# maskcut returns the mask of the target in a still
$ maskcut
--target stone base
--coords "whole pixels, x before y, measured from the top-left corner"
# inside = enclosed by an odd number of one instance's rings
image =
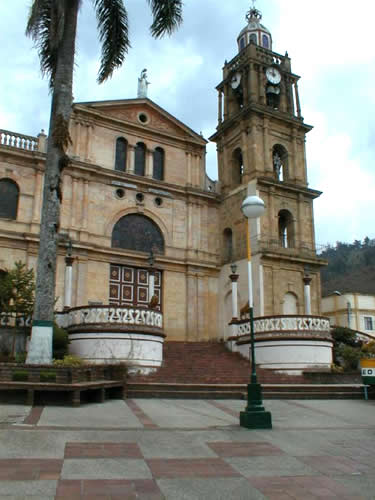
[[[29,345],[26,363],[29,364],[52,364],[52,350],[53,328],[53,323],[46,321],[34,321],[32,328],[31,339]]]
[[[245,411],[240,413],[240,426],[251,429],[272,429],[272,417],[270,412],[264,411],[259,412],[257,411]]]

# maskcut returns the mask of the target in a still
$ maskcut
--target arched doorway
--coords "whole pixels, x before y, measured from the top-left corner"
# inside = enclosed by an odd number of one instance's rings
[[[141,214],[131,214],[120,218],[113,228],[112,237],[112,247],[117,248],[150,254],[151,252],[155,255],[164,253],[164,238],[162,233],[156,223],[149,218]],[[110,271],[109,296],[109,303],[114,305],[138,307],[147,307],[151,301],[150,292],[150,268],[144,267],[143,268],[130,265],[110,264]],[[154,270],[154,294],[158,299],[157,310],[162,310],[162,273],[158,270]]]

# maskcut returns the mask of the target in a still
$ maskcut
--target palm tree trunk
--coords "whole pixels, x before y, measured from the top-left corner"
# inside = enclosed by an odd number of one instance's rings
[[[66,0],[64,33],[62,41],[58,49],[56,71],[53,87],[50,122],[45,173],[38,259],[37,268],[35,302],[33,318],[32,336],[27,361],[29,363],[52,363],[52,331],[54,315],[56,272],[59,227],[60,223],[60,207],[62,199],[62,175],[64,167],[70,162],[65,152],[70,139],[68,129],[73,97],[72,92],[76,31],[78,12],[78,0]]]

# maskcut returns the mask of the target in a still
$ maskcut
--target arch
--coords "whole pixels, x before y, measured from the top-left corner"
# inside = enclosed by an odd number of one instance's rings
[[[145,175],[145,169],[146,151],[146,147],[144,143],[142,142],[138,142],[135,147],[135,163],[134,172],[136,175],[143,176]]]
[[[223,232],[223,263],[228,263],[232,261],[233,259],[233,234],[231,229],[229,228],[225,228]]]
[[[115,170],[118,171],[126,171],[127,157],[127,150],[128,144],[127,140],[123,137],[119,137],[116,141],[115,162]]]
[[[243,157],[241,148],[238,148],[233,151],[232,158],[232,175],[233,183],[234,185],[238,184],[242,184],[244,172]]]
[[[273,146],[272,154],[273,168],[275,177],[280,181],[284,181],[288,180],[289,176],[288,156],[288,152],[285,147],[279,144]]]
[[[280,245],[284,248],[293,248],[295,243],[294,238],[295,238],[294,229],[294,222],[292,214],[287,209],[283,209],[279,211],[278,217],[278,221],[279,237]]]
[[[19,198],[19,188],[16,182],[8,178],[0,179],[0,218],[17,219],[17,215]]]
[[[258,44],[257,34],[255,33],[251,33],[249,37],[249,41],[250,45],[252,43],[256,45]]]
[[[283,311],[283,315],[297,315],[298,313],[298,299],[296,295],[292,292],[287,292],[284,296],[283,305],[282,303]]]
[[[112,235],[112,247],[144,252],[148,253],[152,250],[154,253],[163,254],[165,248],[164,237],[158,225],[151,219],[145,215],[133,213],[122,217],[117,221],[113,228]]]
[[[157,180],[164,180],[164,162],[165,156],[164,149],[160,147],[156,147],[154,151],[153,156],[153,178]]]
[[[267,49],[271,48],[270,47],[269,38],[269,36],[265,34],[262,34],[262,46]]]

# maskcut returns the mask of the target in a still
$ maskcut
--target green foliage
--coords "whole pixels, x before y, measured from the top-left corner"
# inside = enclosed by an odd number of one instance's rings
[[[29,375],[29,374],[27,370],[16,370],[18,371],[14,371],[12,375],[12,380],[15,381],[28,381]]]
[[[358,363],[361,356],[361,352],[360,349],[347,345],[341,344],[336,351],[336,357],[343,359],[343,367],[345,371],[357,370],[358,366]]]
[[[27,356],[27,353],[25,352],[20,352],[15,355],[15,362],[21,364],[25,364]]]
[[[72,355],[67,355],[62,359],[56,360],[52,363],[56,366],[65,367],[77,367],[82,366],[84,365],[84,361],[80,358],[76,356]]]
[[[41,371],[40,374],[40,382],[47,382],[45,383],[52,382],[56,382],[56,372],[52,371]]]
[[[354,347],[358,347],[362,344],[356,338],[356,332],[350,328],[344,327],[334,327],[331,332],[335,345],[342,344],[348,345]]]
[[[323,295],[327,295],[337,290],[343,293],[349,292],[368,293],[375,293],[375,239],[370,240],[367,236],[363,241],[356,240],[351,244],[349,243],[337,242],[335,246],[327,246],[320,256],[328,261],[328,266],[322,269],[321,273],[322,281]]]
[[[67,331],[61,328],[54,322],[53,331],[53,359],[63,359],[68,353],[69,337]]]
[[[35,280],[33,269],[27,269],[25,264],[20,261],[16,261],[13,269],[12,269],[3,276],[0,280],[0,298],[1,312],[9,314],[16,318],[16,324],[18,324],[20,319],[26,320],[32,314],[34,303]]]
[[[361,357],[364,358],[375,358],[375,340],[373,340],[363,345],[361,351]]]

